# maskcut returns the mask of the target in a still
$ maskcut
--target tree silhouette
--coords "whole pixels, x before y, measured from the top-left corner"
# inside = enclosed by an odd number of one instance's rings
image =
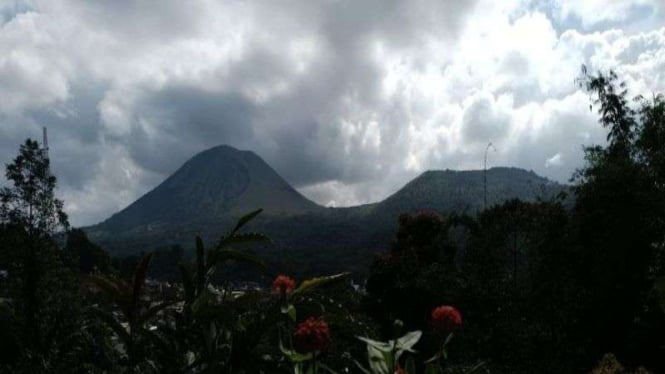
[[[51,174],[49,158],[42,148],[41,150],[36,140],[27,139],[24,144],[20,146],[19,153],[12,163],[6,165],[6,177],[14,186],[0,188],[0,222],[19,225],[33,233],[54,234],[59,228],[68,229],[69,225],[67,217],[63,210],[63,202],[55,197],[54,192],[56,184],[56,177]]]
[[[663,146],[663,105],[657,98],[652,102],[643,102],[640,112],[630,107],[624,84],[619,82],[616,73],[590,75],[583,69],[583,84],[593,97],[600,116],[599,122],[608,130],[608,147],[594,146],[585,148],[586,166],[576,173],[576,201],[574,213],[578,228],[578,239],[583,250],[578,254],[582,262],[581,285],[589,300],[582,320],[586,335],[596,342],[594,354],[598,357],[607,352],[614,352],[623,361],[644,363],[652,359],[654,353],[645,351],[646,346],[657,346],[662,339],[654,335],[655,329],[644,327],[649,323],[641,316],[647,308],[646,299],[656,277],[663,274],[663,266],[655,261],[662,256],[664,205],[662,182],[656,177],[663,174],[659,164]]]

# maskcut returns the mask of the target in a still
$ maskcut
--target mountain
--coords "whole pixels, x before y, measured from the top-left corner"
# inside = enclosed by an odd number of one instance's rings
[[[296,215],[323,210],[324,208],[307,199],[292,187],[255,153],[248,151],[241,151],[228,146],[219,146],[201,152],[190,159],[162,183],[127,207],[99,224],[86,229],[91,237],[103,241],[112,240],[115,236],[124,239],[143,236],[154,237],[164,233],[189,227],[199,230],[212,223],[223,223],[260,207],[264,209],[264,215],[276,215],[281,216]]]
[[[499,167],[486,170],[456,171],[426,171],[383,201],[354,207],[338,208],[324,208],[303,197],[257,155],[248,151],[240,151],[228,146],[219,146],[197,154],[156,188],[102,223],[85,229],[90,238],[117,256],[136,254],[149,249],[179,244],[186,248],[191,247],[195,235],[201,235],[204,240],[212,241],[230,227],[240,215],[262,207],[264,211],[248,228],[267,234],[274,240],[270,248],[261,249],[261,255],[277,267],[295,273],[320,274],[345,269],[361,269],[367,266],[373,252],[384,250],[392,237],[399,213],[430,209],[445,213],[460,213],[475,214],[484,208],[485,175],[487,180],[487,198],[489,206],[510,199],[534,200],[538,198],[550,199],[566,187],[522,169]]]
[[[277,264],[280,269],[288,268],[291,273],[321,274],[347,270],[362,271],[368,267],[372,254],[387,249],[396,229],[398,216],[402,213],[430,209],[445,214],[453,213],[474,215],[484,208],[485,174],[484,170],[454,171],[430,170],[423,173],[408,183],[396,192],[380,202],[345,208],[331,208],[313,213],[276,220],[266,219],[256,222],[254,228],[269,235],[274,241],[274,251],[265,251],[262,255]],[[516,197],[526,201],[551,200],[568,187],[539,176],[533,172],[517,168],[495,167],[486,171],[488,207]]]
[[[485,193],[485,176],[487,181],[487,202],[489,206],[514,198],[518,198],[529,201],[538,198],[550,198],[561,192],[562,185],[539,176],[532,171],[517,168],[505,167],[495,167],[487,170],[486,175],[483,170],[468,170],[464,171],[444,170],[433,170],[427,171],[411,181],[395,193],[376,205],[373,211],[374,215],[387,216],[394,216],[402,212],[430,209],[442,212],[451,212],[473,214],[480,211],[484,208]]]

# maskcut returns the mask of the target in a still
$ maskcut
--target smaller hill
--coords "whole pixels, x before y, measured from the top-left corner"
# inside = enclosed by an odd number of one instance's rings
[[[431,170],[423,173],[395,193],[376,205],[372,213],[376,215],[395,217],[400,213],[426,209],[434,210],[444,213],[454,212],[459,213],[475,214],[484,208],[484,170],[455,171],[451,170]],[[537,175],[532,171],[517,168],[503,167],[495,167],[487,170],[487,202],[489,206],[514,198],[530,201],[537,199],[550,199],[563,190],[564,186]]]

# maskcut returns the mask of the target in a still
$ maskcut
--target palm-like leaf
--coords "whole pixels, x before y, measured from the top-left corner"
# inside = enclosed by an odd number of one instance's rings
[[[217,249],[225,248],[232,245],[243,244],[249,244],[270,242],[270,239],[266,236],[262,234],[258,233],[232,233],[228,235],[221,238],[217,246]]]
[[[263,210],[264,209],[258,209],[240,218],[237,223],[235,227],[232,231],[232,234],[235,233],[246,224],[260,214]]]
[[[175,301],[170,301],[168,302],[164,302],[148,307],[144,312],[137,316],[137,324],[142,325],[149,321],[161,311],[170,306],[176,303]]]
[[[151,252],[143,257],[135,269],[133,277],[132,292],[132,296],[131,311],[130,316],[132,317],[129,322],[134,322],[134,320],[137,316],[135,312],[138,308],[140,300],[142,289],[145,283],[145,279],[147,274],[147,269],[155,253]]]
[[[201,238],[198,235],[196,238],[196,250],[197,258],[196,256],[197,268],[197,281],[196,285],[197,293],[201,293],[205,285],[206,268],[205,259],[204,254],[205,256],[205,250],[203,242]]]
[[[185,302],[189,304],[193,301],[197,294],[197,290],[194,285],[193,277],[189,268],[183,263],[179,264],[179,268],[181,275],[185,297]]]
[[[133,279],[132,286],[123,280],[115,278],[109,278],[101,276],[90,276],[86,278],[86,281],[103,292],[106,297],[119,309],[130,324],[130,335],[132,330],[146,322],[158,312],[168,305],[160,305],[152,307],[141,308],[141,301],[140,297],[144,285],[147,272],[147,268],[153,256],[152,252],[143,257],[135,269]],[[110,323],[111,320],[116,321],[111,315],[111,319],[106,318],[105,321]]]
[[[346,272],[338,274],[327,276],[313,278],[303,281],[299,287],[294,291],[294,295],[303,293],[319,287],[333,283],[339,282],[349,277],[351,273]]]
[[[262,270],[266,270],[266,265],[262,260],[255,256],[246,252],[239,251],[231,249],[218,249],[220,250],[210,251],[212,261],[213,259],[213,264],[219,263],[223,263],[230,260],[252,265],[257,267]]]
[[[266,264],[255,256],[247,252],[232,249],[231,246],[270,241],[266,236],[256,233],[240,233],[239,230],[263,211],[259,209],[244,216],[238,221],[233,230],[222,236],[212,250],[206,250],[201,237],[196,237],[196,265],[191,267],[181,264],[180,269],[186,296],[183,310],[185,318],[181,318],[186,330],[195,334],[200,339],[195,339],[188,343],[198,343],[200,356],[189,362],[189,369],[208,372],[215,372],[226,367],[232,352],[231,346],[233,341],[231,332],[241,329],[236,310],[250,305],[264,295],[257,293],[247,293],[237,299],[233,298],[226,298],[227,290],[220,293],[209,287],[209,282],[216,269],[230,260],[252,265],[265,271]]]
[[[98,289],[103,293],[105,297],[118,307],[128,320],[132,310],[131,305],[132,301],[131,288],[128,283],[120,279],[114,278],[109,278],[101,276],[92,275],[84,278],[85,282]]]
[[[126,328],[118,321],[116,319],[112,314],[103,312],[104,311],[95,310],[96,315],[109,327],[117,334],[120,339],[124,344],[128,344],[131,340],[130,335]]]

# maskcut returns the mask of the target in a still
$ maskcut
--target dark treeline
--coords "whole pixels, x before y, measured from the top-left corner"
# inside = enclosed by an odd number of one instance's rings
[[[294,282],[288,269],[275,269],[248,250],[252,244],[266,245],[267,237],[243,230],[260,211],[244,217],[214,244],[196,238],[196,254],[189,256],[178,245],[125,260],[112,259],[80,230],[70,229],[60,201],[54,198],[55,178],[50,174],[48,159],[36,142],[27,140],[5,173],[12,186],[0,190],[0,373],[282,373],[355,372],[378,373],[665,373],[665,99],[659,95],[631,100],[615,74],[588,75],[584,69],[578,83],[590,93],[601,124],[608,130],[607,146],[585,147],[586,163],[572,178],[572,195],[531,203],[513,200],[491,207],[474,216],[423,211],[402,214],[387,251],[374,257],[369,272],[352,283],[347,273]],[[238,287],[238,279],[258,279],[267,290]],[[66,241],[59,245],[53,235],[67,231]],[[350,263],[345,253],[340,253],[339,264]]]

